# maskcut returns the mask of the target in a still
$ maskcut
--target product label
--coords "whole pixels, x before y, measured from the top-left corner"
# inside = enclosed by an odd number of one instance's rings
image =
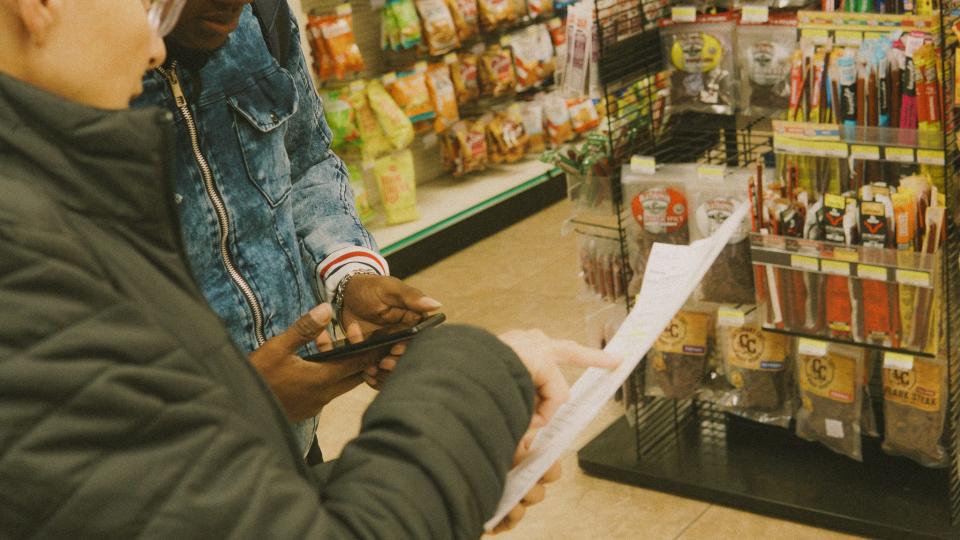
[[[785,335],[764,332],[755,327],[725,328],[728,336],[726,358],[731,365],[744,369],[778,371],[784,369],[790,339]]]
[[[645,189],[632,200],[632,208],[633,216],[646,232],[653,234],[671,233],[681,229],[687,222],[687,203],[684,194],[678,190],[671,188],[658,188]]]
[[[918,359],[913,362],[912,370],[904,370],[884,368],[884,395],[887,400],[929,412],[935,412],[941,409],[942,403],[942,390],[945,373],[944,366],[936,362]]]
[[[888,229],[884,203],[878,202],[863,202],[861,205],[861,242],[864,246],[875,247],[885,247],[887,243],[888,233]]]
[[[719,197],[706,201],[697,208],[696,215],[697,228],[703,237],[707,237],[713,234],[735,211],[738,201],[732,198]],[[728,242],[730,244],[738,243],[744,240],[748,237],[750,231],[748,222],[744,220]]]
[[[888,277],[887,268],[863,264],[859,264],[857,267],[857,275],[862,278],[871,280],[886,281]]]
[[[656,165],[655,158],[648,156],[632,156],[630,163],[630,168],[632,172],[642,174],[653,175],[656,171]]]
[[[843,403],[854,403],[856,384],[856,360],[845,356],[828,353],[825,357],[819,357],[801,356],[799,360],[800,364],[799,375],[799,384],[802,391]]]
[[[910,163],[915,162],[914,150],[909,148],[885,147],[885,156],[887,160],[892,161]]]
[[[827,436],[833,438],[844,438],[844,432],[843,425],[842,421],[834,419],[825,419],[825,428]]]
[[[661,352],[694,355],[706,355],[708,334],[712,316],[708,313],[685,311],[680,311],[671,321],[661,334],[656,343],[657,350]]]
[[[739,327],[745,325],[745,315],[743,311],[735,308],[718,308],[718,325],[722,326]]]

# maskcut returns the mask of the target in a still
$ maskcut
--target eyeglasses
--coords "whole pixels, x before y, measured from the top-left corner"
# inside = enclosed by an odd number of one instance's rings
[[[173,30],[175,26],[186,0],[149,0],[147,10],[148,22],[161,38]]]

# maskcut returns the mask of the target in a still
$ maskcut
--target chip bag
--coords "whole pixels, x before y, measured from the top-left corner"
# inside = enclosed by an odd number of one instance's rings
[[[397,224],[419,219],[419,214],[416,204],[416,180],[412,153],[408,150],[402,150],[377,159],[374,165],[374,173],[384,208],[388,224]]]
[[[345,89],[327,92],[323,98],[323,108],[327,122],[332,134],[332,147],[339,148],[358,141],[360,137],[356,122],[355,110],[348,97],[349,93]]]
[[[486,49],[480,58],[480,80],[481,94],[489,96],[498,97],[512,92],[516,84],[516,79],[511,52],[497,45],[492,45]]]
[[[460,45],[456,27],[453,18],[447,5],[443,0],[416,0],[416,7],[421,19],[430,55],[442,55],[452,50]]]
[[[556,147],[572,140],[575,134],[571,122],[570,114],[565,100],[557,93],[551,93],[546,96],[543,101],[544,110],[545,130],[547,135],[547,139],[550,145]]]
[[[585,98],[578,98],[568,99],[566,103],[569,113],[573,130],[578,134],[583,134],[596,128],[600,125],[600,119],[596,107],[591,99]]]
[[[436,132],[441,133],[460,120],[455,89],[450,77],[450,68],[445,64],[434,64],[427,69],[426,82],[436,114],[434,126]]]
[[[354,196],[354,201],[357,214],[364,223],[368,222],[375,215],[375,211],[370,203],[365,181],[365,176],[363,168],[352,162],[346,161],[345,163],[349,178],[349,183]]]
[[[479,34],[479,18],[477,0],[446,0],[449,9],[456,27],[459,40],[463,42],[473,38]]]
[[[527,151],[531,153],[538,153],[543,152],[546,148],[546,140],[544,131],[543,104],[535,101],[524,104],[522,111],[522,117],[524,128],[528,138],[527,143]]]
[[[485,169],[488,159],[488,151],[486,139],[486,128],[484,120],[465,120],[456,123],[445,134],[443,139],[445,163],[449,171],[456,177],[472,172]]]
[[[446,60],[450,66],[451,72],[451,78],[456,92],[458,103],[462,105],[479,98],[479,71],[478,69],[479,59],[477,55],[472,53],[461,53],[458,55],[448,55]]]
[[[413,0],[388,0],[382,12],[383,24],[386,46],[395,50],[403,50],[413,48],[422,42],[421,26],[415,5]]]
[[[380,126],[375,114],[371,108],[368,101],[365,81],[354,81],[350,86],[350,92],[347,97],[354,111],[355,119],[361,145],[361,152],[364,160],[371,160],[392,150],[393,148]]]
[[[310,42],[314,57],[314,66],[316,74],[321,81],[330,80],[333,76],[333,62],[330,56],[323,38],[321,29],[323,22],[323,18],[312,14],[308,16],[308,30],[310,37]]]
[[[483,30],[487,31],[495,29],[503,25],[511,24],[517,20],[518,15],[515,11],[513,0],[478,0],[478,8],[481,26]]]
[[[420,65],[415,71],[386,74],[383,79],[386,88],[395,101],[414,125],[423,122],[428,122],[434,119],[436,115],[426,86],[425,66]]]
[[[343,79],[349,74],[361,72],[364,68],[364,64],[353,29],[352,18],[352,10],[349,3],[340,5],[336,9],[336,14],[322,17],[320,23],[320,30],[327,52],[332,63],[334,76],[338,79]]]
[[[521,159],[525,153],[527,138],[524,129],[519,104],[514,104],[505,111],[495,113],[487,126],[487,141],[489,158],[492,163],[512,163]]]
[[[554,13],[554,4],[553,0],[527,0],[527,8],[531,17],[536,18],[549,16]]]
[[[373,79],[367,86],[366,93],[370,107],[375,114],[382,131],[396,150],[408,147],[414,139],[414,130],[410,120],[386,90],[379,80]]]

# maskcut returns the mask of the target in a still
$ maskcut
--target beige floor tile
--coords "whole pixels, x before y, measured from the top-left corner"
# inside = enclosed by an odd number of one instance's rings
[[[680,536],[677,540],[727,540],[768,539],[817,540],[851,540],[859,537],[847,535],[815,528],[791,522],[772,519],[720,506],[713,506],[705,513]]]

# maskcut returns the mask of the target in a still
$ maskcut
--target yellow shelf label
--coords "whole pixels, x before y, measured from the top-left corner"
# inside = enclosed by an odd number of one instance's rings
[[[766,6],[748,5],[742,7],[741,20],[742,22],[755,23],[766,23],[769,19],[769,8]]]
[[[821,270],[825,273],[835,275],[846,276],[850,276],[850,263],[841,261],[831,260],[821,260]]]
[[[899,283],[921,287],[931,287],[930,273],[926,272],[897,269],[895,273],[896,281]]]
[[[837,260],[851,262],[857,262],[859,259],[859,253],[856,249],[848,248],[842,248],[838,247],[833,249],[833,258]]]
[[[697,14],[695,6],[675,6],[671,8],[671,17],[673,21],[680,22],[695,22]]]
[[[886,281],[888,277],[887,268],[870,265],[860,264],[857,267],[857,275],[862,278],[878,281]]]
[[[700,180],[722,180],[725,174],[725,165],[701,165],[697,167],[697,175]]]
[[[812,356],[822,357],[826,355],[828,343],[822,341],[806,338],[800,338],[798,344],[798,350],[801,355]]]
[[[644,174],[651,175],[656,173],[656,162],[654,157],[648,156],[637,156],[632,156],[630,163],[630,168],[633,173]]]
[[[914,357],[906,354],[891,352],[885,352],[883,366],[886,369],[892,369],[900,371],[913,371]]]
[[[745,314],[741,310],[734,308],[724,308],[722,307],[718,309],[718,325],[725,326],[740,327],[745,324]]]
[[[880,160],[880,148],[877,146],[855,145],[851,145],[850,149],[850,153],[853,158],[857,159],[876,160]]]
[[[942,166],[945,165],[945,153],[941,150],[927,150],[921,149],[917,151],[917,162],[923,164],[934,165],[938,165]]]
[[[806,28],[801,30],[801,36],[804,38],[808,38],[818,40],[830,40],[830,35],[827,29],[818,29]]]
[[[819,271],[819,260],[814,257],[799,255],[791,255],[791,267],[814,272]]]
[[[821,155],[833,157],[847,157],[849,152],[849,148],[847,144],[842,142],[836,142],[818,141],[814,143],[816,149]]]
[[[915,161],[914,150],[910,148],[886,147],[885,150],[885,156],[887,160],[891,161],[911,163]]]
[[[864,37],[862,32],[846,30],[837,30],[834,34],[834,40],[837,45],[860,45],[863,41]]]

